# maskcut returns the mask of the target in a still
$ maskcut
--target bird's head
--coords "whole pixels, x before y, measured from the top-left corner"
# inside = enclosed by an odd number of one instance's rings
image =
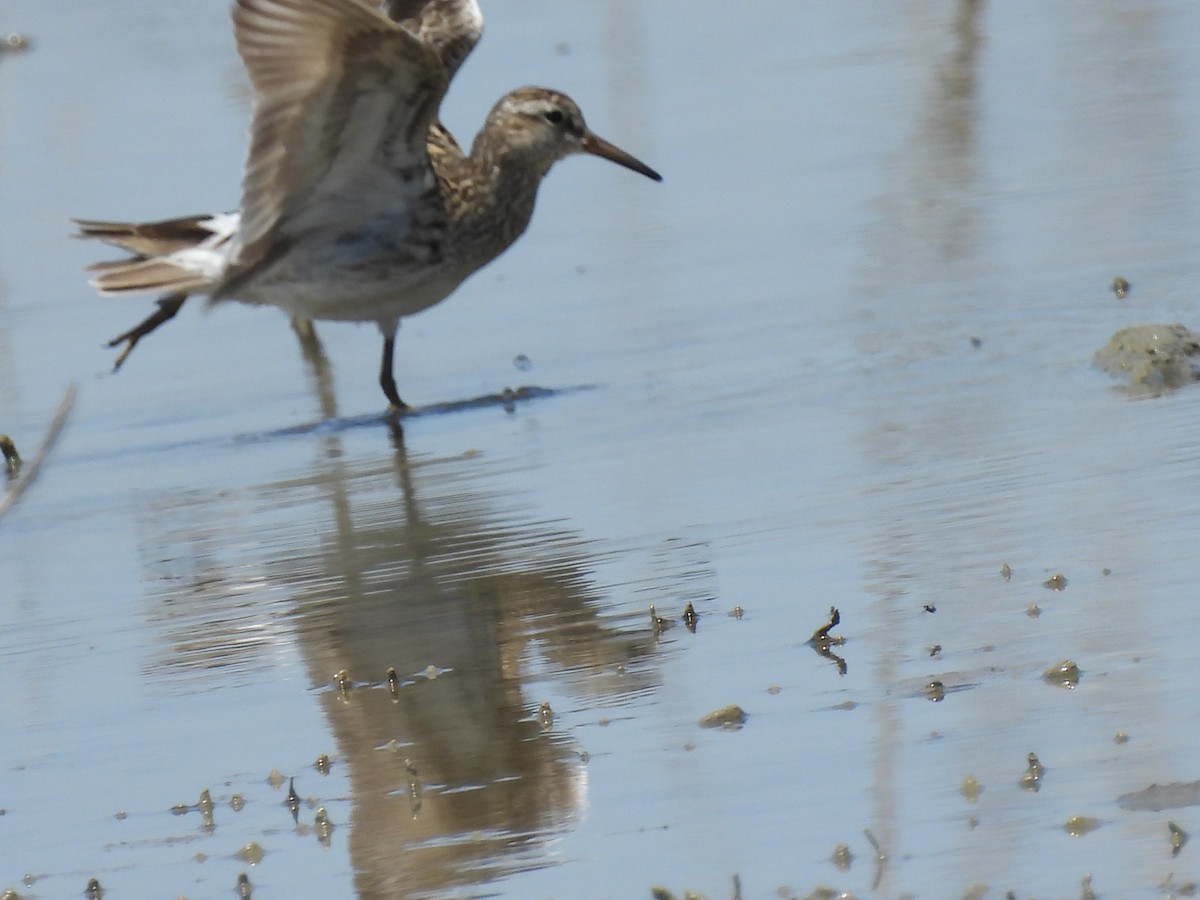
[[[558,160],[575,153],[586,153],[607,159],[656,181],[663,180],[659,174],[636,158],[590,131],[577,104],[565,94],[544,88],[524,87],[507,94],[493,107],[478,140],[488,141],[491,155],[517,159],[541,176]]]

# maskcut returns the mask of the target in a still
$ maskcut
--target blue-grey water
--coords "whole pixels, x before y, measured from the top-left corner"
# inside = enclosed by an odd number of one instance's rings
[[[1200,6],[1186,1],[759,2],[748,13],[728,4],[586,0],[487,3],[488,35],[454,82],[444,119],[465,140],[501,92],[523,83],[554,85],[578,99],[594,129],[664,173],[661,186],[593,158],[568,159],[549,176],[530,233],[447,302],[403,324],[396,379],[410,403],[452,403],[527,383],[550,389],[550,397],[415,417],[399,442],[382,422],[374,327],[321,326],[330,372],[306,364],[284,315],[269,309],[190,307],[139,346],[117,375],[104,342],[150,312],[150,300],[98,298],[79,271],[105,250],[68,238],[70,216],[139,220],[236,207],[249,99],[224,3],[13,1],[0,6],[0,31],[26,34],[28,50],[0,53],[0,427],[31,457],[68,383],[80,390],[66,429],[34,484],[0,522],[0,881],[30,897],[79,896],[94,877],[110,897],[231,897],[244,871],[256,897],[638,898],[660,887],[727,898],[804,897],[821,885],[865,897],[1080,897],[1086,875],[1099,897],[1171,896],[1200,876],[1200,849],[1172,851],[1167,823],[1200,832],[1200,805],[1148,811],[1120,798],[1158,784],[1200,780],[1200,614],[1195,601],[1200,519],[1200,387],[1135,402],[1091,366],[1092,353],[1125,324],[1180,321],[1200,330]],[[823,658],[805,641],[837,606],[845,642]],[[698,718],[729,703],[749,715],[739,731],[700,729]],[[1084,671],[1074,691],[1047,684],[1042,670],[1070,658]],[[1019,785],[1030,751],[1046,769],[1036,793]],[[1063,828],[1073,815],[1097,820],[1081,837]],[[984,786],[974,803],[959,790],[969,774]],[[846,872],[830,859],[841,842],[854,854]],[[210,824],[195,807],[206,788],[215,803]],[[694,634],[678,621],[689,602],[699,616]],[[251,841],[264,852],[256,866],[237,854]],[[294,819],[285,802],[291,777],[301,800]],[[931,679],[948,689],[940,704],[925,699]],[[1123,301],[1109,287],[1117,275],[1133,285]]]

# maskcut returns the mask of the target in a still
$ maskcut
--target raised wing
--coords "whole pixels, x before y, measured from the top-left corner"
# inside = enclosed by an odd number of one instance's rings
[[[373,210],[399,210],[416,205],[429,188],[430,170],[425,141],[448,82],[440,58],[419,39],[360,0],[237,0],[233,13],[237,43],[255,92],[250,149],[244,174],[240,247],[224,279],[226,286],[257,264],[272,245],[289,233],[319,224],[335,226],[347,219],[366,220]]]
[[[441,60],[446,71],[447,79],[451,79],[481,37],[484,17],[476,0],[384,0],[383,8],[387,15],[431,47]]]

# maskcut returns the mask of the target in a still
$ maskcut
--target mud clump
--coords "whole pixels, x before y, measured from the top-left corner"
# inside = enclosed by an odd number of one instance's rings
[[[1096,352],[1094,359],[1096,367],[1118,378],[1128,378],[1130,394],[1137,396],[1158,396],[1200,380],[1200,336],[1181,324],[1129,326],[1115,333],[1107,345]]]

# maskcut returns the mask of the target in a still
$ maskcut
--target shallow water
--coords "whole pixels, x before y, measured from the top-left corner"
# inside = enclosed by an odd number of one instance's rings
[[[450,404],[528,383],[548,396],[417,416],[399,442],[380,419],[373,328],[322,327],[329,377],[307,365],[283,316],[270,310],[187,308],[113,374],[104,341],[146,315],[148,303],[94,297],[78,270],[103,252],[66,238],[69,216],[152,218],[236,205],[248,100],[223,4],[89,3],[68,17],[48,4],[14,0],[0,12],[0,30],[27,33],[30,49],[0,56],[0,427],[30,456],[68,383],[81,386],[70,424],[35,484],[0,524],[0,883],[32,896],[76,896],[94,876],[111,896],[225,896],[245,871],[257,896],[645,898],[653,885],[726,897],[805,896],[820,883],[861,896],[958,897],[983,884],[995,895],[1078,897],[1085,874],[1100,897],[1157,897],[1200,875],[1194,846],[1173,857],[1166,822],[1200,830],[1196,806],[1151,810],[1118,799],[1157,784],[1200,780],[1194,562],[1200,522],[1200,390],[1133,402],[1091,364],[1092,353],[1124,324],[1196,320],[1200,7],[1187,3],[764,3],[744,19],[713,3],[531,2],[489,11],[488,36],[455,81],[445,119],[468,136],[499,93],[525,81],[559,86],[580,101],[594,129],[664,172],[662,186],[591,159],[565,161],[546,183],[530,234],[444,304],[404,324],[396,374],[406,400]],[[841,611],[839,665],[805,644],[833,605]],[[749,714],[739,731],[700,729],[700,716],[732,702]],[[1041,672],[1068,657],[1084,671],[1074,691],[1047,684]],[[1047,769],[1036,793],[1019,786],[1031,751]],[[1080,838],[1063,829],[1075,814],[1100,821]],[[210,826],[193,810],[204,788],[216,803]],[[843,841],[855,856],[848,872],[829,859]],[[254,867],[235,854],[249,841],[266,853]],[[969,773],[984,786],[973,804],[959,790]],[[301,800],[295,822],[285,803],[290,777]],[[700,617],[694,634],[678,621],[689,602]],[[1109,289],[1118,274],[1133,284],[1125,301]],[[932,679],[947,687],[942,703],[925,699]],[[313,823],[320,806],[334,826],[326,836]],[[648,607],[676,625],[656,631]]]

